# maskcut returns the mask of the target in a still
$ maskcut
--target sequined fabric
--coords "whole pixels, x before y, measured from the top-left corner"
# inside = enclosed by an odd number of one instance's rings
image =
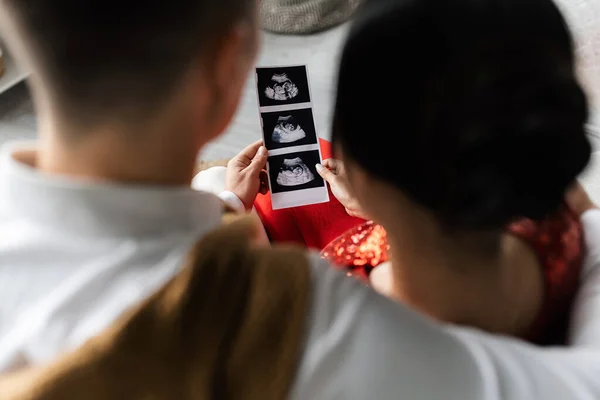
[[[265,89],[265,94],[269,99],[283,101],[291,99],[298,95],[299,91],[296,85],[288,78],[286,74],[276,74],[272,76],[271,85]]]
[[[347,268],[349,273],[363,279],[367,279],[373,268],[388,260],[389,256],[389,245],[387,242],[387,234],[383,227],[372,222],[367,222],[363,224],[351,229],[325,247],[321,253],[322,257],[328,260],[333,264]]]

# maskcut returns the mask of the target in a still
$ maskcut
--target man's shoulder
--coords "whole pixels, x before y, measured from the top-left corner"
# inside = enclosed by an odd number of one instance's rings
[[[0,221],[0,279],[6,284],[0,294],[2,318],[13,322],[0,332],[2,340],[11,347],[7,353],[0,354],[0,370],[14,364],[14,357],[25,355],[29,363],[44,362],[65,350],[75,348],[109,325],[130,308],[134,307],[161,287],[179,271],[186,253],[194,239],[184,235],[173,235],[161,240],[125,240],[109,239],[92,241],[70,236],[62,236],[20,220]]]

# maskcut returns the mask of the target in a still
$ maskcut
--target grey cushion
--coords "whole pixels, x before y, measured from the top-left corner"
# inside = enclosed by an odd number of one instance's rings
[[[260,15],[262,27],[267,31],[285,34],[304,34],[313,33],[327,29],[346,21],[351,17],[358,6],[361,0],[260,0]]]

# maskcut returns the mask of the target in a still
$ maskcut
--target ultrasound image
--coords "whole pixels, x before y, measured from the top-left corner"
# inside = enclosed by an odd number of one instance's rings
[[[269,99],[283,101],[291,99],[297,96],[299,91],[296,85],[289,79],[285,73],[281,74],[274,74],[271,79],[271,85],[265,88],[265,94]]]
[[[311,150],[309,151],[297,152],[269,157],[269,171],[272,193],[295,191],[320,187],[325,187],[324,181],[316,171],[316,164],[320,162],[319,150]]]
[[[284,159],[277,178],[277,183],[282,186],[296,186],[308,183],[315,179],[314,175],[303,162],[300,156],[292,159]]]
[[[293,116],[289,115],[287,116],[280,116],[275,127],[273,131],[272,137],[272,141],[279,144],[286,143],[292,143],[302,139],[306,137],[306,133],[302,128],[296,121]]]

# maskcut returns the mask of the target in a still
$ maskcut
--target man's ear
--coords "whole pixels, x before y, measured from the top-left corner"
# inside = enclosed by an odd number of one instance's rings
[[[215,67],[213,72],[215,77],[220,84],[229,85],[233,83],[245,82],[248,72],[253,65],[258,48],[257,39],[257,34],[249,23],[245,22],[240,22],[233,27],[227,35],[223,36],[213,52],[214,56],[213,63]]]
[[[207,84],[211,89],[214,109],[212,114],[216,132],[221,133],[230,122],[237,108],[250,71],[253,66],[257,50],[257,35],[249,23],[241,22],[232,29],[228,35],[224,36],[213,52],[214,58],[210,64],[211,71],[207,75],[210,80]]]

